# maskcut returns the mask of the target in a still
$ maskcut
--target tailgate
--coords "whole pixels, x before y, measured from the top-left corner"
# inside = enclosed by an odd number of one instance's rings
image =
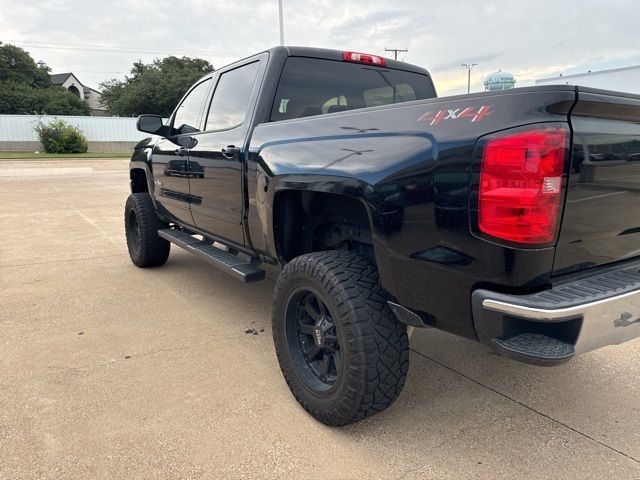
[[[566,202],[554,263],[554,275],[566,273],[633,257],[640,255],[640,96],[588,89],[580,87],[578,91],[578,99],[570,116],[573,138],[571,166]]]

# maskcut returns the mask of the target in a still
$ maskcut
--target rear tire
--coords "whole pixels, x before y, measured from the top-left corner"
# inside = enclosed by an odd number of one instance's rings
[[[366,259],[346,251],[329,251],[301,255],[286,265],[277,281],[273,299],[273,333],[276,352],[284,377],[292,393],[303,408],[319,421],[330,426],[345,426],[382,411],[391,405],[402,392],[409,366],[408,339],[405,325],[397,321],[387,304],[384,292],[380,285],[376,267]]]
[[[170,250],[170,242],[160,237],[157,233],[158,229],[168,228],[168,224],[162,221],[156,214],[155,207],[149,194],[150,193],[133,193],[128,197],[125,208],[125,230],[129,254],[132,262],[139,267],[143,268],[163,265],[167,261]]]

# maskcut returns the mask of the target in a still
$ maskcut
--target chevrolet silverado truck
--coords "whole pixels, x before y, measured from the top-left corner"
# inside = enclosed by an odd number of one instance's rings
[[[640,96],[564,85],[526,88],[437,98],[429,73],[422,68],[373,55],[311,48],[277,47],[220,69],[202,78],[188,91],[166,123],[158,116],[142,115],[137,129],[152,135],[135,147],[130,165],[131,194],[125,206],[126,237],[131,260],[141,268],[165,264],[174,243],[245,283],[274,278],[272,330],[279,365],[292,394],[312,416],[328,425],[346,425],[386,409],[402,391],[409,365],[408,327],[433,327],[483,343],[502,355],[537,365],[558,365],[584,352],[640,336]]]

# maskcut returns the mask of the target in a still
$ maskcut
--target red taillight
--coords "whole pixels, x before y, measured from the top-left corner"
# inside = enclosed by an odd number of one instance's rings
[[[344,61],[369,64],[381,66],[383,67],[386,66],[386,62],[384,58],[379,56],[369,54],[353,52],[343,52],[343,59]]]
[[[561,194],[567,145],[567,131],[562,128],[539,128],[534,130],[512,134],[490,140],[484,148],[479,185],[478,224],[480,231],[488,235],[513,242],[531,244],[545,244],[554,240],[561,201]]]

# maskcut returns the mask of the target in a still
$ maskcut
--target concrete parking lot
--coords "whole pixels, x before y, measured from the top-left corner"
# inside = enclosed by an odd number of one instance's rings
[[[640,340],[590,353],[560,367],[545,369],[519,364],[493,354],[483,346],[432,330],[416,331],[412,339],[411,366],[406,389],[392,409],[347,428],[337,429],[318,424],[299,407],[282,379],[272,345],[270,323],[271,281],[246,286],[175,247],[165,267],[143,270],[132,266],[126,251],[122,215],[128,191],[127,160],[76,160],[0,161],[0,479],[45,478],[238,478],[411,479],[514,478],[522,479],[585,478],[640,479]]]

